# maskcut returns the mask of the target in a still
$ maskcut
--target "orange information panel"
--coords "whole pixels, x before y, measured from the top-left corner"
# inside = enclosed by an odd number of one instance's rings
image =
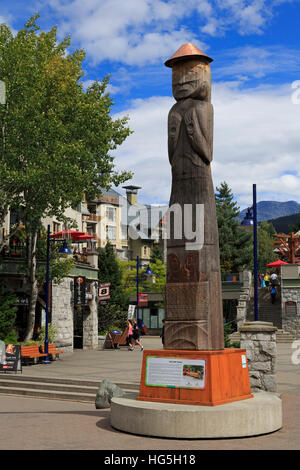
[[[212,406],[254,397],[251,393],[246,353],[246,349],[224,349],[211,351],[161,350],[150,350],[144,351],[140,388],[140,393],[136,400],[183,404]]]

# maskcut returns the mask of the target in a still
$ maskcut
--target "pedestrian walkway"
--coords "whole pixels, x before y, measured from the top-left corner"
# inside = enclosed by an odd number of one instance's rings
[[[268,449],[300,449],[300,365],[292,364],[292,353],[296,351],[288,344],[278,344],[277,374],[278,392],[282,394],[283,406],[283,429],[268,435],[239,439],[198,440],[174,440],[144,437],[120,432],[110,426],[110,409],[96,410],[94,404],[32,398],[0,396],[0,450],[22,449],[83,450],[126,450],[130,456],[130,450],[147,450],[146,455],[150,454],[152,449],[168,452],[170,449],[178,451],[199,450],[245,449],[249,450]],[[120,350],[76,351],[72,354],[63,354],[62,359],[47,365],[39,365],[23,368],[23,375],[89,379],[100,381],[106,378],[116,382],[139,383],[142,359],[143,354],[138,349],[131,353],[124,348]],[[143,341],[146,349],[161,349],[160,337],[145,337]]]
[[[23,366],[23,376],[40,377],[77,378],[87,380],[99,380],[108,379],[114,382],[139,384],[143,354],[138,347],[132,352],[125,347],[119,349],[80,350],[74,350],[74,353],[63,353],[58,360],[52,362],[48,365],[43,364],[39,364],[28,366]],[[141,339],[145,349],[162,349],[161,339],[158,337],[146,336]]]

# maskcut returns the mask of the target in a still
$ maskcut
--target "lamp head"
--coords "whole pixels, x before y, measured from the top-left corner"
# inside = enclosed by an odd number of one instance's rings
[[[66,240],[64,240],[63,245],[59,250],[59,253],[62,254],[72,254],[72,252],[70,248],[68,246]]]
[[[146,275],[153,275],[154,274],[151,270],[149,264],[145,272]]]

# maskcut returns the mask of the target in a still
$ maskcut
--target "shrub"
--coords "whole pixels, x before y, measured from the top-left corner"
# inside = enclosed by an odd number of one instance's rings
[[[18,342],[18,335],[16,331],[15,330],[11,330],[6,336],[3,341],[6,343],[4,344],[17,344]]]
[[[16,296],[12,293],[7,293],[3,294],[0,290],[0,340],[5,340],[6,336],[10,334],[14,325],[16,317],[17,308],[15,305],[17,300]]]
[[[56,338],[58,330],[57,326],[53,323],[49,323],[48,326],[48,339],[49,343],[53,343]],[[38,333],[38,342],[43,343],[45,342],[45,326],[44,326],[40,328],[39,329],[37,333]]]

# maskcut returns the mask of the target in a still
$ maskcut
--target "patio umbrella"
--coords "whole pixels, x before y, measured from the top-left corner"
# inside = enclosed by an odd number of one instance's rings
[[[267,263],[267,267],[279,267],[281,265],[285,265],[289,264],[289,263],[279,260],[277,260],[277,261],[269,263],[268,265]]]
[[[84,235],[86,233],[80,231],[72,230],[68,229],[70,230],[64,230],[51,235],[50,234],[50,238],[75,238],[80,235]]]
[[[79,235],[75,237],[73,237],[73,238],[75,242],[80,241],[86,241],[94,239],[96,239],[96,237],[94,236],[89,235],[85,234],[83,235]]]

